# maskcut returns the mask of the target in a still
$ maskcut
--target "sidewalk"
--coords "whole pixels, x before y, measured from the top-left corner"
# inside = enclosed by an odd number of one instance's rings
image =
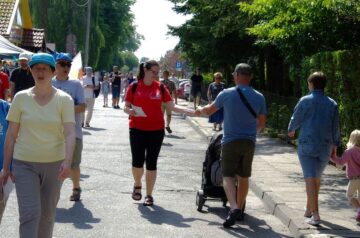
[[[256,152],[253,164],[253,171],[250,183],[250,188],[264,203],[269,211],[282,221],[289,229],[295,237],[360,237],[360,227],[355,220],[355,211],[350,206],[346,197],[346,190],[348,181],[345,176],[345,172],[340,170],[333,166],[328,165],[323,175],[319,198],[319,208],[322,221],[319,227],[307,225],[303,216],[306,199],[305,184],[295,148],[278,139],[272,139],[261,135],[258,136]],[[210,138],[213,133],[212,124],[208,122],[208,118],[186,117],[192,126],[205,137]],[[179,100],[179,105],[193,107],[193,103]]]

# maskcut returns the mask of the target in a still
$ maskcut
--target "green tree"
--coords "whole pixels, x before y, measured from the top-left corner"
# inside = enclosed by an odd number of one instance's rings
[[[125,66],[129,69],[126,71],[132,70],[138,66],[139,64],[139,60],[135,55],[134,53],[129,51],[124,51],[126,52],[121,52],[121,55],[124,60],[124,66]]]
[[[131,5],[134,4],[134,0],[92,0],[91,20],[90,41],[89,64],[98,69],[110,69],[113,64],[120,61],[120,52],[125,50],[134,51],[139,47],[141,36],[136,33],[136,29],[133,23],[134,17],[130,10]],[[83,52],[85,47],[86,5],[87,1],[49,0],[29,0],[30,4],[34,25],[42,27],[42,18],[44,14],[48,16],[47,33],[48,42],[55,42],[57,51],[66,51],[66,36],[71,33],[76,35],[77,39],[77,50]],[[47,14],[44,13],[44,1],[48,5]]]
[[[221,71],[225,73],[227,79],[232,79],[230,74],[233,69],[235,64],[241,61],[247,62],[256,51],[252,46],[254,39],[246,34],[246,29],[250,22],[246,14],[239,13],[238,6],[238,0],[207,1],[203,0],[194,0],[190,1],[182,0],[168,0],[175,4],[173,9],[179,14],[185,14],[192,15],[192,18],[182,25],[177,27],[169,26],[170,34],[177,36],[181,39],[177,47],[183,53],[185,57],[193,67],[199,67],[204,71]]]
[[[285,59],[286,64],[282,65],[283,71],[282,83],[277,80],[268,80],[269,90],[273,91],[277,88],[289,89],[292,83],[288,79],[289,70],[292,71],[294,88],[294,95],[301,96],[300,83],[300,74],[297,68],[305,57],[323,51],[343,49],[353,49],[359,47],[360,41],[359,7],[358,0],[320,0],[316,1],[310,0],[255,0],[250,3],[240,3],[240,8],[241,12],[246,13],[253,19],[253,26],[248,28],[248,33],[256,38],[256,45],[268,52],[270,50],[274,52],[278,51],[280,56]],[[273,72],[280,71],[279,64],[276,60],[273,64],[268,64],[266,68]],[[274,58],[270,53],[270,60]]]
[[[256,43],[260,45],[272,45],[277,47],[289,63],[295,62],[297,63],[305,56],[309,56],[319,52],[324,51],[343,49],[353,49],[359,47],[360,43],[360,6],[358,0],[320,0],[316,1],[310,0],[304,0],[300,1],[294,0],[255,0],[250,3],[240,3],[240,10],[247,13],[256,20],[254,26],[248,28],[248,32],[252,35],[257,37]]]

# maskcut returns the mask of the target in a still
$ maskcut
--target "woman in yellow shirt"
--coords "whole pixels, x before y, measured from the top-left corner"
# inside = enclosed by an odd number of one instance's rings
[[[69,176],[71,163],[75,142],[75,132],[74,103],[70,96],[64,92],[53,87],[51,82],[55,69],[55,61],[51,55],[44,53],[33,54],[32,60],[28,63],[35,81],[35,86],[29,89],[20,91],[14,98],[7,117],[9,125],[5,141],[3,169],[0,174],[0,183],[4,183],[10,175],[15,183],[19,208],[20,226],[20,238],[51,238],[55,219],[56,206],[59,199],[62,181]],[[12,158],[13,171],[9,170]]]

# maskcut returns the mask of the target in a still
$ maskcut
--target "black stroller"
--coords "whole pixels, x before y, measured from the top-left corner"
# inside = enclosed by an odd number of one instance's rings
[[[197,191],[196,200],[197,210],[201,212],[204,205],[207,200],[217,200],[222,201],[224,207],[226,207],[227,202],[227,198],[224,189],[222,185],[222,178],[220,162],[221,144],[221,140],[224,135],[220,132],[211,137],[208,147],[206,151],[205,160],[203,163],[202,176],[201,189]],[[242,210],[243,212],[245,208],[245,203]]]
[[[201,190],[198,190],[196,198],[197,211],[202,211],[203,206],[207,200],[219,200],[223,202],[223,206],[226,207],[227,200],[225,192],[222,186],[223,185],[215,184],[211,181],[212,164],[213,166],[216,161],[218,163],[220,159],[221,145],[221,140],[224,134],[220,133],[216,133],[218,134],[213,135],[210,140],[209,145],[206,151],[205,160],[203,163],[202,176]],[[214,172],[215,168],[213,168],[213,173],[222,172],[220,171],[215,171]],[[214,180],[214,174],[213,177]]]

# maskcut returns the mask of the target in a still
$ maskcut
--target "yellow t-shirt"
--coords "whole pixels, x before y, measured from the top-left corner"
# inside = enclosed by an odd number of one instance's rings
[[[30,162],[49,163],[59,161],[65,159],[65,141],[63,133],[63,123],[71,122],[75,123],[74,108],[74,103],[71,97],[61,90],[57,90],[52,99],[45,106],[40,106],[34,99],[30,90],[32,89],[28,89],[17,93],[11,105],[9,112],[6,120],[20,124],[19,133],[15,143],[14,149],[13,158],[18,160]]]

